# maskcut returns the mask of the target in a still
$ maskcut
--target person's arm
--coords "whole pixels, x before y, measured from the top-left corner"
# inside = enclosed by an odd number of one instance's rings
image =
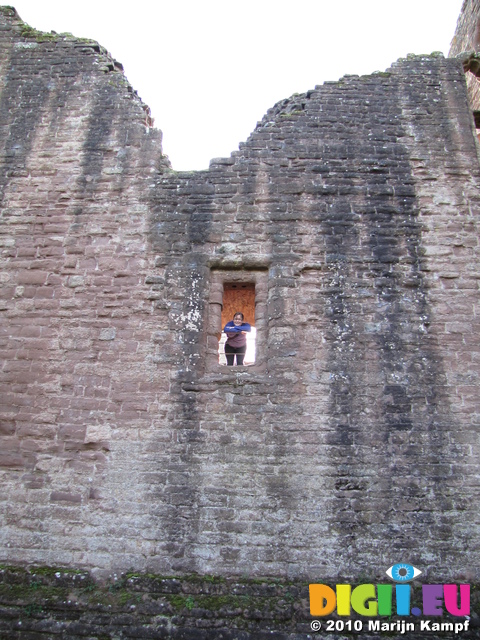
[[[251,332],[251,325],[248,323],[242,323],[242,324],[240,327],[241,332],[244,333]]]
[[[231,322],[228,322],[225,326],[223,330],[227,335],[232,335],[238,332],[238,328]]]

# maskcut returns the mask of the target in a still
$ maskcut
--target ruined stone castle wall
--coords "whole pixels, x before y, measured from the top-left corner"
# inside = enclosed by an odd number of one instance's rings
[[[464,0],[451,44],[450,55],[453,56],[464,52],[480,50],[480,34],[478,20],[480,13],[480,2],[477,0]]]
[[[380,572],[403,559],[444,580],[479,566],[477,510],[479,329],[478,282],[479,169],[476,144],[461,62],[437,56],[402,59],[386,72],[328,83],[276,104],[232,157],[213,160],[208,172],[173,172],[162,155],[159,132],[150,128],[149,115],[112,59],[96,45],[61,36],[45,41],[22,32],[21,20],[2,12],[1,187],[3,397],[0,458],[2,473],[2,561],[74,565],[103,570],[136,568],[150,571],[321,577],[357,576],[368,567]],[[256,363],[248,367],[228,368],[217,363],[224,287],[255,284]]]
[[[457,23],[455,33],[450,46],[449,56],[460,56],[465,53],[473,53],[475,59],[480,53],[480,4],[479,0],[464,0],[460,14]],[[480,88],[479,83],[480,65],[478,60],[472,60],[468,65],[469,70],[466,74],[466,79],[469,98],[472,110],[480,111]],[[480,122],[477,122],[477,128],[480,128]]]

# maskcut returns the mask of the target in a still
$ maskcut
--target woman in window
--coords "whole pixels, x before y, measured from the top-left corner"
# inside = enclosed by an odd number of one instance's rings
[[[225,345],[225,354],[228,366],[232,366],[234,364],[234,360],[236,357],[236,365],[239,366],[243,365],[244,358],[247,346],[247,339],[246,334],[251,331],[251,325],[244,322],[244,315],[240,312],[236,312],[232,321],[228,322],[223,329],[227,337]]]

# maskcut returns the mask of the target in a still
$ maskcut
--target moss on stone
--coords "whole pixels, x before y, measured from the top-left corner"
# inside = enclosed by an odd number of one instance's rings
[[[20,34],[23,38],[34,40],[38,43],[49,42],[68,39],[69,40],[73,40],[83,44],[87,44],[91,46],[97,44],[96,42],[90,39],[83,39],[77,38],[72,34],[68,32],[57,33],[53,31],[47,32],[40,31],[34,28],[22,21]]]
[[[30,575],[43,575],[50,576],[58,574],[65,575],[88,575],[86,571],[62,567],[39,566],[35,566],[30,568]]]
[[[8,17],[18,17],[16,10],[13,6],[6,5],[4,6],[0,6],[0,13]]]
[[[52,33],[53,32],[48,33],[36,30],[24,22],[21,27],[21,36],[28,39],[33,39],[38,43],[56,40],[59,37],[58,34]]]
[[[26,584],[18,584],[0,583],[0,600],[6,599],[20,601],[58,600],[68,595],[68,590],[64,588],[56,587],[35,582]]]
[[[226,578],[221,576],[196,574],[168,576],[130,571],[105,581],[95,581],[87,572],[56,567],[19,567],[3,565],[0,569],[0,604],[19,620],[29,618],[34,625],[45,619],[61,620],[61,624],[80,619],[83,624],[95,629],[96,637],[101,638],[102,629],[95,616],[104,613],[111,619],[118,619],[124,625],[142,625],[149,629],[152,621],[162,619],[166,625],[178,630],[201,621],[210,629],[219,625],[248,632],[274,625],[279,632],[286,633],[309,627],[308,582],[268,577],[263,578],[237,577]],[[472,612],[478,611],[478,585],[472,585]],[[356,635],[347,632],[345,638]]]

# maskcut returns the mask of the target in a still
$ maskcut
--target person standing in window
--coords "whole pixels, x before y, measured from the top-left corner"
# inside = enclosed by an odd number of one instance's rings
[[[246,334],[251,331],[251,325],[244,322],[244,315],[240,312],[236,312],[234,315],[233,321],[228,322],[223,329],[227,337],[225,345],[225,354],[228,366],[233,366],[235,357],[236,359],[236,365],[240,367],[243,363],[247,346],[247,339]]]

